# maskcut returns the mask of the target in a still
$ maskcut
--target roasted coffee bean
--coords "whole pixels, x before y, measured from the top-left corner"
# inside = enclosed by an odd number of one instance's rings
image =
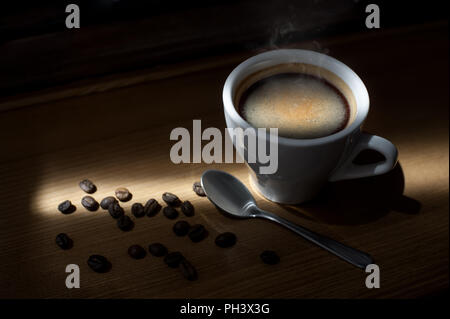
[[[79,183],[79,187],[84,191],[89,194],[90,194],[94,193],[97,189],[96,187],[89,179],[85,179]]]
[[[148,217],[152,217],[154,216],[161,210],[161,206],[158,202],[158,201],[154,199],[149,199],[151,200],[148,200],[144,207],[145,213]]]
[[[116,198],[112,196],[107,196],[109,197],[105,197],[100,203],[101,208],[107,210],[111,204],[116,203],[118,202]]]
[[[145,215],[144,206],[140,203],[134,203],[132,206],[131,210],[133,215],[137,218],[143,217]]]
[[[94,211],[98,210],[99,206],[98,202],[92,197],[90,196],[84,196],[81,201],[81,203],[86,209],[90,211]]]
[[[172,252],[170,253],[169,253],[165,256],[164,261],[169,267],[173,268],[177,268],[182,260],[184,259],[184,256],[179,252]]]
[[[261,260],[265,263],[270,265],[274,265],[279,263],[280,262],[280,258],[277,254],[276,252],[269,250],[265,250],[267,251],[263,251],[260,255]]]
[[[103,256],[99,255],[91,255],[88,260],[87,263],[92,270],[99,273],[103,273],[109,271],[111,267],[111,263]]]
[[[204,226],[200,224],[198,224],[191,227],[189,232],[188,235],[192,242],[199,242],[205,238],[208,234],[208,233]]]
[[[194,206],[188,201],[184,201],[181,205],[181,210],[184,214],[185,216],[189,217],[194,216]]]
[[[175,219],[177,218],[179,214],[177,210],[171,206],[167,206],[163,208],[163,213],[167,218],[171,219]]]
[[[230,232],[226,232],[221,234],[220,234],[216,237],[215,242],[216,245],[223,248],[231,247],[231,246],[235,245],[235,244],[237,240],[236,235]]]
[[[168,205],[173,206],[179,206],[181,203],[180,199],[175,195],[171,193],[167,192],[165,192],[162,196],[163,201],[167,203]]]
[[[160,243],[153,243],[149,245],[149,251],[153,256],[157,257],[161,257],[166,255],[168,251],[166,247]]]
[[[199,196],[203,197],[206,196],[206,195],[202,186],[200,182],[195,182],[193,185],[193,189],[195,193]]]
[[[190,226],[188,222],[184,221],[179,221],[174,224],[173,229],[174,233],[178,236],[185,236],[189,232]]]
[[[116,219],[119,218],[124,215],[124,211],[122,207],[120,206],[118,202],[114,202],[116,203],[112,203],[108,208],[108,211],[112,217]]]
[[[115,194],[117,198],[120,201],[124,202],[129,201],[132,197],[132,195],[127,188],[120,187],[115,190]]]
[[[72,205],[71,201],[67,200],[66,200],[58,205],[58,209],[61,213],[65,214],[69,214],[74,212],[76,209],[77,208],[73,205]]]
[[[191,281],[193,281],[197,279],[198,278],[196,269],[192,266],[192,264],[185,259],[182,259],[179,265],[182,275],[187,279]]]
[[[55,241],[57,245],[61,248],[65,250],[69,249],[73,247],[73,242],[71,238],[66,234],[65,233],[61,233],[56,236],[56,240]]]
[[[131,230],[134,226],[134,223],[129,216],[125,215],[123,215],[117,219],[117,227],[123,231],[127,231]]]
[[[128,252],[129,256],[135,259],[141,259],[145,257],[146,255],[146,251],[142,246],[138,245],[133,245],[129,247]]]

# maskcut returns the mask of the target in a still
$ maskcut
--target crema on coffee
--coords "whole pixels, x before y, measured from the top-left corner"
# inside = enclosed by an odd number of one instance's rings
[[[339,89],[324,78],[316,75],[296,72],[283,72],[264,77],[249,85],[241,94],[238,103],[238,110],[242,117],[253,126],[259,128],[266,128],[277,127],[279,136],[301,139],[309,139],[323,137],[336,133],[347,126],[350,116],[350,108],[347,99]]]

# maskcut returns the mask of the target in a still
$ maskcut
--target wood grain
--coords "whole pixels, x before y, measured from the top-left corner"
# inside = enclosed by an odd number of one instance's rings
[[[282,228],[262,220],[234,220],[221,215],[207,199],[198,197],[192,190],[192,185],[206,168],[217,168],[230,172],[248,184],[246,167],[241,164],[173,164],[169,158],[169,133],[175,126],[191,127],[193,119],[202,119],[202,126],[224,127],[221,103],[221,90],[224,80],[235,64],[219,66],[113,90],[49,102],[0,113],[2,140],[0,176],[0,298],[316,298],[394,298],[417,297],[434,294],[448,288],[448,191],[449,187],[448,134],[448,52],[447,27],[416,32],[406,32],[330,44],[324,44],[330,54],[352,67],[366,83],[371,96],[371,110],[364,129],[390,139],[399,147],[399,164],[391,173],[377,177],[330,184],[315,201],[298,206],[282,206],[269,202],[253,192],[260,206],[313,230],[370,253],[381,268],[381,288],[369,290],[364,285],[366,274]],[[193,218],[179,217],[193,223],[203,223],[209,231],[208,239],[196,244],[172,234],[172,222],[160,214],[152,218],[135,219],[135,228],[129,233],[121,232],[106,211],[88,212],[79,204],[83,194],[77,183],[87,177],[97,184],[98,190],[93,196],[98,200],[113,193],[115,187],[126,186],[133,194],[133,200],[123,205],[128,214],[133,202],[143,202],[152,197],[160,199],[163,192],[170,191],[193,203],[197,211]],[[165,266],[161,259],[149,256],[142,260],[133,260],[127,256],[127,248],[132,244],[146,245],[156,241],[164,243],[172,250],[180,250],[198,269],[199,281],[187,282],[178,271]],[[95,274],[86,265],[87,256],[95,253],[107,256],[114,265],[107,274]],[[65,288],[65,266],[71,263],[79,264],[81,271],[81,289]],[[238,237],[238,245],[228,250],[214,246],[214,236],[223,231],[234,231]],[[275,249],[281,257],[281,264],[274,266],[262,265],[258,256],[263,249]],[[73,249],[63,252],[54,243],[55,235],[66,231],[75,241]],[[56,210],[58,203],[67,198],[76,204],[78,210],[70,215],[62,215]]]

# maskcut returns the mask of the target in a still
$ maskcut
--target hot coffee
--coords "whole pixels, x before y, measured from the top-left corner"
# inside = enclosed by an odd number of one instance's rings
[[[245,60],[232,71],[225,82],[222,94],[226,124],[229,129],[229,137],[247,165],[250,173],[250,182],[263,196],[272,201],[284,204],[296,204],[312,200],[328,182],[373,176],[386,173],[394,167],[397,157],[397,151],[394,145],[385,139],[360,131],[369,111],[370,100],[366,87],[356,73],[343,63],[329,56],[314,51],[295,49],[281,49],[264,52]],[[353,160],[361,151],[367,149],[375,150],[385,157],[384,161],[372,164],[356,165]],[[266,171],[267,161],[265,157],[269,149],[271,154],[276,153],[275,170]],[[278,127],[280,136],[277,140],[274,134],[267,135],[267,128]],[[260,143],[256,147],[254,141],[255,135]],[[263,128],[255,133],[257,127]]]
[[[324,78],[311,74],[295,72],[283,72],[264,77],[249,85],[242,93],[238,102],[238,110],[242,117],[253,126],[259,128],[266,128],[277,127],[279,136],[301,139],[312,139],[326,136],[336,133],[347,126],[350,116],[350,106],[344,94],[335,86]]]

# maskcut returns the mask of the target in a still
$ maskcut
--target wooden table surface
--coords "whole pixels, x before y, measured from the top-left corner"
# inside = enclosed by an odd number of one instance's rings
[[[365,288],[366,273],[342,261],[285,229],[262,220],[234,220],[221,215],[209,201],[193,194],[192,185],[206,168],[217,168],[232,173],[248,185],[247,170],[243,164],[173,164],[169,157],[171,129],[180,126],[191,129],[193,119],[201,119],[204,128],[208,126],[224,127],[221,92],[225,78],[237,63],[255,52],[225,57],[214,61],[205,59],[161,70],[150,70],[126,79],[120,77],[103,82],[86,81],[83,88],[61,88],[5,103],[25,106],[0,113],[2,140],[0,176],[0,298],[249,298],[401,298],[434,295],[448,288],[449,221],[448,56],[447,23],[427,26],[298,44],[294,47],[319,49],[341,60],[355,70],[366,83],[371,97],[371,109],[364,130],[386,137],[398,146],[400,164],[390,173],[383,176],[330,184],[315,201],[297,206],[282,206],[269,202],[253,192],[260,206],[313,230],[370,253],[381,269],[381,289]],[[88,212],[79,204],[83,194],[77,183],[87,177],[96,183],[98,190],[93,196],[98,200],[112,193],[117,186],[130,188],[134,198],[123,206],[129,215],[132,202],[143,202],[152,197],[160,199],[163,192],[170,191],[194,203],[196,216],[178,218],[205,225],[209,232],[208,238],[197,244],[184,237],[176,237],[171,229],[174,222],[160,215],[135,219],[135,228],[129,232],[121,232],[106,211]],[[126,253],[131,243],[145,246],[156,241],[166,244],[170,250],[180,250],[197,268],[200,278],[194,282],[185,281],[177,269],[168,268],[159,257],[148,256],[142,260],[132,260]],[[110,272],[98,275],[88,268],[86,261],[90,254],[104,254],[113,264]],[[65,288],[65,266],[72,263],[81,268],[81,289]],[[230,230],[237,234],[238,242],[233,248],[223,249],[214,246],[216,234]],[[266,249],[277,250],[282,262],[274,267],[260,263],[259,254]],[[59,232],[67,232],[74,240],[74,247],[66,251],[59,249],[53,241]],[[57,204],[68,198],[78,209],[72,215],[63,215],[57,211]],[[76,96],[61,98],[62,91]]]

